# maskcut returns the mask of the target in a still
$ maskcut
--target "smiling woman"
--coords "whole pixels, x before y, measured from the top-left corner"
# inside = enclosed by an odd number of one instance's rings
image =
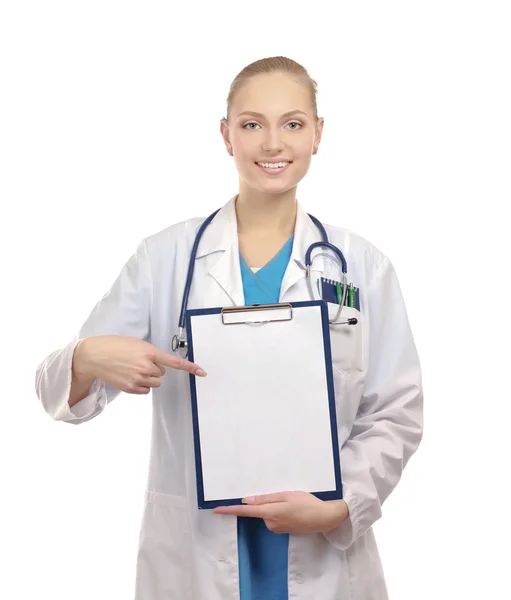
[[[49,355],[37,369],[36,390],[46,411],[55,419],[78,425],[98,416],[122,391],[134,394],[152,393],[152,444],[136,575],[136,600],[237,600],[337,599],[387,600],[387,592],[372,526],[381,516],[383,503],[400,480],[403,469],[422,438],[422,389],[420,365],[397,278],[391,263],[375,246],[353,232],[312,219],[297,201],[297,185],[306,176],[321,140],[325,120],[317,116],[316,85],[302,66],[285,57],[273,57],[250,64],[236,77],[229,92],[226,117],[220,120],[220,131],[228,153],[232,156],[239,175],[239,191],[210,218],[196,218],[174,224],[143,240],[110,289],[97,304],[75,338],[66,347]],[[325,291],[318,303],[331,314],[330,339],[333,383],[331,397],[336,410],[342,481],[342,500],[322,500],[304,489],[262,490],[275,493],[245,499],[245,505],[198,511],[190,378],[215,374],[210,364],[196,365],[171,353],[171,340],[187,308],[181,297],[188,262],[192,267],[184,298],[190,309],[299,302],[310,299],[310,289]],[[349,296],[339,291],[339,256],[350,274]],[[290,416],[304,395],[293,387],[293,368],[285,373],[293,394]],[[344,311],[356,327],[336,326],[335,314]],[[253,378],[258,376],[258,355],[254,352]],[[230,386],[230,378],[221,379],[221,385]],[[276,462],[272,453],[266,467]]]
[[[324,120],[317,117],[316,96],[316,84],[302,67],[286,58],[274,58],[257,62],[243,70],[233,82],[228,98],[227,117],[221,121],[221,130],[227,150],[234,157],[240,177],[240,207],[249,189],[266,193],[293,194],[298,183],[308,172],[312,155],[316,153],[321,139]]]

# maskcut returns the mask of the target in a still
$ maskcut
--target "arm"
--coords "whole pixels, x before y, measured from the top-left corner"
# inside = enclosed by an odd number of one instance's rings
[[[74,340],[65,347],[50,354],[37,368],[35,382],[36,392],[46,411],[53,419],[78,424],[91,419],[103,411],[107,404],[117,397],[120,391],[108,384],[80,372],[79,367],[80,342],[89,337],[103,335],[120,335],[133,336],[149,342],[150,332],[150,313],[152,301],[152,284],[150,266],[145,241],[142,241],[133,255],[126,263],[107,294],[98,302],[83,325]]]
[[[369,360],[364,391],[350,436],[341,450],[341,466],[344,499],[349,507],[349,517],[335,528],[324,534],[331,543],[343,550],[347,549],[355,540],[366,532],[382,515],[381,507],[397,484],[408,461],[417,449],[422,438],[423,418],[423,398],[420,365],[399,284],[394,269],[386,257],[380,265],[368,291],[369,345]]]
[[[87,343],[87,339],[84,339],[79,342],[74,351],[72,362],[72,378],[71,387],[68,404],[71,409],[74,406],[89,395],[89,391],[96,378],[93,376],[89,376],[85,373],[82,365],[81,354],[84,343]]]

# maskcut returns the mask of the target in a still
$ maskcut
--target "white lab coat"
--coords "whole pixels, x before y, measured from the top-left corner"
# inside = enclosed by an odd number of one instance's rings
[[[346,307],[342,317],[358,316],[358,325],[330,327],[343,490],[351,516],[331,532],[289,536],[288,597],[300,600],[386,600],[388,596],[372,526],[382,515],[381,506],[399,481],[405,465],[418,446],[422,436],[422,393],[420,365],[395,271],[387,257],[361,237],[346,230],[325,225],[331,242],[342,250],[347,260],[349,280],[360,288],[361,313]],[[145,506],[140,533],[136,580],[136,600],[238,600],[239,591],[236,517],[197,510],[195,467],[188,372],[168,369],[160,387],[152,390],[153,416],[151,449]],[[54,419],[78,425],[99,415],[120,392],[97,380],[86,397],[71,409],[68,404],[73,351],[80,338],[111,334],[135,336],[171,353],[171,339],[176,331],[191,248],[202,217],[177,224],[143,240],[108,292],[96,306],[70,345],[49,355],[36,370],[36,390],[45,410]],[[206,231],[199,247],[188,308],[244,305],[240,268],[234,196],[221,210]],[[298,204],[294,246],[281,288],[281,301],[299,301],[309,298],[304,276],[304,255],[309,245],[320,239],[319,231]],[[339,265],[329,251],[314,249],[313,275],[339,279]]]

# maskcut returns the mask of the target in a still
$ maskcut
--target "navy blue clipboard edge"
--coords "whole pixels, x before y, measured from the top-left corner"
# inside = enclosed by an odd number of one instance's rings
[[[342,492],[341,473],[334,388],[332,360],[327,303],[321,299],[314,301],[294,302],[288,303],[294,308],[320,306],[322,319],[325,361],[329,402],[333,457],[336,490],[316,492],[312,494],[322,500],[337,500],[343,498]],[[198,423],[198,417],[197,398],[195,382],[196,376],[190,373],[190,380],[195,459],[198,509],[212,509],[216,507],[242,504],[242,498],[238,498],[209,501],[204,500],[204,487],[203,483],[200,434]],[[217,314],[221,314],[222,308],[210,308],[208,309],[191,309],[186,312],[186,328],[188,348],[188,360],[194,362],[193,340],[191,320],[193,316]]]

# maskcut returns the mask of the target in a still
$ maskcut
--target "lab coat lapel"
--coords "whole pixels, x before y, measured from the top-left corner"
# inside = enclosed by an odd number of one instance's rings
[[[228,295],[232,301],[233,305],[240,306],[244,304],[244,295],[240,268],[238,244],[236,243],[227,248],[219,259],[211,268],[209,272],[211,276],[215,279],[218,284]]]
[[[235,207],[235,195],[218,213],[205,231],[198,250],[197,259],[204,259],[208,256],[208,274],[215,280],[218,285],[207,286],[207,297],[203,299],[206,306],[226,305],[226,293],[233,305],[239,306],[244,304],[244,297],[239,258],[239,248]]]
[[[305,280],[305,255],[308,248],[314,242],[321,241],[321,235],[308,215],[297,201],[297,212],[292,252],[289,262],[282,281],[280,296],[280,301],[296,299],[296,294],[293,286],[302,280]],[[312,271],[322,273],[324,268],[324,262],[321,254],[322,248],[315,248],[312,252]],[[306,287],[300,285],[299,296],[303,296]],[[311,299],[307,296],[300,299],[304,300]]]

